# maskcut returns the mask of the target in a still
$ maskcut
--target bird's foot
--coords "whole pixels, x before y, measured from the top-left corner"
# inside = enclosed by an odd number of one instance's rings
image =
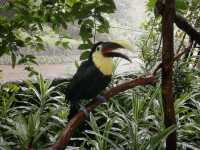
[[[79,110],[83,112],[87,119],[89,117],[89,113],[85,107],[84,106],[80,106],[80,109]]]
[[[97,94],[96,99],[102,103],[106,102],[107,101],[105,97],[100,95],[98,95]]]

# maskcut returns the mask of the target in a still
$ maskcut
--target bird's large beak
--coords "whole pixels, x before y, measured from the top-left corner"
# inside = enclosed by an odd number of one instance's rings
[[[116,41],[112,41],[114,42],[104,42],[102,48],[102,52],[105,57],[120,57],[129,61],[130,63],[131,61],[131,59],[126,55],[119,52],[113,51],[119,48],[128,49],[128,50],[132,49],[130,45],[131,44],[129,44],[126,42]]]

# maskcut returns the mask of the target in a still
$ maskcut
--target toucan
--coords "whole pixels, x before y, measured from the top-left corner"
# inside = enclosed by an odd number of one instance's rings
[[[93,45],[89,54],[89,56],[87,60],[81,63],[81,64],[77,71],[70,82],[66,91],[66,99],[69,100],[70,106],[70,112],[68,118],[69,119],[71,119],[78,111],[80,100],[85,99],[90,99],[95,97],[99,94],[107,87],[111,80],[112,75],[114,68],[112,57],[120,57],[127,60],[131,62],[130,58],[126,55],[120,52],[114,51],[115,49],[122,48],[130,49],[130,45],[124,42],[115,41],[111,42],[102,42],[102,41]]]

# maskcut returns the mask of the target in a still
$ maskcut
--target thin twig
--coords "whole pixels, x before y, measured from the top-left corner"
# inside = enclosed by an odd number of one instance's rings
[[[181,40],[180,44],[176,53],[179,53],[183,45],[186,35],[186,34],[185,32]]]
[[[94,24],[94,29],[93,42],[96,43],[96,30],[97,26],[96,21],[96,12],[94,12],[94,19],[93,17],[94,21],[93,20]]]
[[[181,52],[176,55],[175,56],[173,60],[174,61],[178,61],[176,60],[180,59],[181,56],[191,50],[193,46],[193,41],[189,40],[189,43],[187,47]],[[156,74],[161,67],[162,66],[162,62],[161,62],[157,64],[152,71],[152,73],[150,74],[156,75]]]
[[[163,40],[162,35],[162,33],[159,40],[159,44],[157,49],[155,55],[158,55],[159,52],[162,44],[162,38]]]

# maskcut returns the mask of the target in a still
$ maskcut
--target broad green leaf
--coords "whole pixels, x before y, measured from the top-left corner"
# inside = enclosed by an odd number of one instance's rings
[[[90,52],[91,51],[83,51],[80,56],[80,60],[84,60],[88,59]]]
[[[188,1],[186,0],[176,0],[176,10],[179,11],[183,10],[187,10],[188,6]]]

